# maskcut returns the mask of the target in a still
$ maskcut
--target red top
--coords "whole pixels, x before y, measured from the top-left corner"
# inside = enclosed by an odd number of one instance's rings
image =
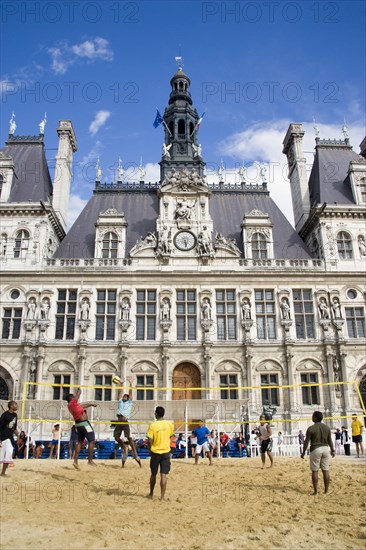
[[[220,440],[221,444],[226,445],[230,439],[228,435],[225,432],[224,434],[220,436]]]
[[[77,401],[75,397],[68,403],[68,409],[71,414],[73,417],[75,422],[79,421],[81,420],[84,413],[84,407]]]

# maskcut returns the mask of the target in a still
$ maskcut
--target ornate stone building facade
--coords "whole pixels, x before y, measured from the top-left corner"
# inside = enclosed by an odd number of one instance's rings
[[[1,269],[1,348],[0,371],[1,399],[22,398],[23,381],[107,387],[86,389],[83,395],[113,409],[114,391],[108,388],[114,375],[137,377],[136,400],[146,412],[153,401],[205,403],[219,400],[229,410],[240,404],[240,415],[255,419],[264,406],[276,408],[277,418],[306,418],[315,407],[333,416],[361,411],[359,387],[366,378],[365,335],[366,192],[365,139],[358,155],[347,140],[316,140],[314,163],[308,182],[302,148],[302,124],[291,124],[284,139],[295,217],[296,231],[270,197],[264,175],[261,185],[247,185],[243,170],[235,186],[222,181],[215,185],[205,177],[205,164],[197,138],[198,114],[192,103],[189,78],[180,68],[171,80],[171,91],[164,117],[164,138],[160,183],[147,183],[141,170],[141,182],[126,182],[120,169],[117,182],[104,183],[98,168],[94,193],[68,233],[66,225],[73,157],[78,147],[71,121],[60,121],[55,177],[52,183],[44,152],[44,135],[27,137],[11,134],[0,155]],[[41,385],[30,386],[27,398],[39,401],[61,401],[66,387]],[[196,406],[190,418],[202,416]],[[290,433],[292,424],[287,422],[283,429]],[[356,380],[356,385],[340,384]]]

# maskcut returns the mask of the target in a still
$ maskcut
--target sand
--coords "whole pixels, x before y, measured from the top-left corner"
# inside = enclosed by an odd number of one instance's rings
[[[28,548],[77,549],[125,548],[130,549],[218,549],[259,548],[296,549],[309,548],[364,549],[366,544],[366,461],[353,458],[337,457],[331,462],[331,490],[329,495],[312,496],[308,459],[277,458],[274,469],[261,470],[259,459],[218,459],[211,468],[206,460],[194,466],[192,460],[174,460],[168,482],[167,495],[169,502],[159,502],[160,489],[157,483],[154,500],[147,499],[149,479],[149,462],[145,460],[141,469],[131,458],[123,471],[118,460],[100,461],[95,469],[80,460],[81,470],[75,471],[69,460],[17,460],[14,468],[8,469],[8,476],[1,478],[1,548],[15,550]]]

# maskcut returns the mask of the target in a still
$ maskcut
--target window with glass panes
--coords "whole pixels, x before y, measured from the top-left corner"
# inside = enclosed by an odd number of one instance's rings
[[[70,340],[74,339],[77,302],[77,290],[67,289],[58,289],[58,296],[56,312],[56,320],[55,339],[60,340],[67,339],[65,340]]]
[[[312,291],[309,289],[293,289],[293,299],[295,318],[296,334],[298,339],[315,338],[314,327],[314,317],[313,302]]]
[[[252,251],[252,258],[255,259],[267,259],[268,255],[267,250],[267,242],[266,237],[262,234],[257,232],[253,234],[251,241]]]
[[[115,340],[116,313],[117,309],[117,293],[115,289],[108,289],[104,290],[100,289],[97,292],[96,315],[96,340]]]
[[[353,255],[352,246],[352,239],[350,235],[347,233],[342,231],[338,233],[337,238],[338,256],[342,259],[352,259]]]
[[[19,339],[20,337],[21,324],[22,314],[22,308],[3,308],[2,329],[2,339]]]
[[[102,257],[105,258],[117,258],[118,244],[118,239],[117,235],[113,232],[109,232],[104,235],[102,243]]]
[[[56,400],[66,400],[67,395],[71,392],[70,387],[71,380],[71,376],[69,375],[65,375],[62,374],[58,375],[54,375],[54,384],[59,384],[66,385],[66,387],[64,386],[53,386],[53,399]]]
[[[216,290],[216,306],[217,328],[217,336],[218,340],[236,340],[236,313],[235,290]]]
[[[197,321],[196,312],[197,308],[196,301],[196,291],[192,290],[177,290],[176,295],[177,321],[177,340],[196,340],[196,329]]]
[[[152,389],[154,386],[154,375],[137,375],[137,380],[136,384],[137,388],[137,400],[154,400],[154,390]]]
[[[278,388],[274,387],[265,387],[268,386],[278,386],[278,374],[261,374],[261,388],[262,404],[268,403],[269,405],[274,406],[279,406],[279,392]]]
[[[24,230],[19,230],[21,231],[18,231],[15,238],[14,251],[14,258],[18,258],[20,257],[24,258],[27,253],[29,246],[29,238],[30,236],[28,231]]]
[[[238,389],[237,391],[238,382],[237,375],[233,374],[229,374],[227,375],[220,375],[220,387],[223,389],[220,389],[220,395],[221,399],[238,399]]]
[[[365,316],[363,307],[347,307],[345,308],[348,336],[351,338],[365,338]]]
[[[307,387],[302,387],[302,400],[304,405],[320,405],[319,392],[319,386],[309,386]],[[301,384],[318,384],[318,375],[315,373],[302,373],[301,376]]]
[[[263,290],[255,290],[256,321],[257,329],[257,339],[276,339],[275,310],[274,290],[265,289]]]
[[[136,297],[136,340],[155,340],[156,336],[156,290],[137,290]]]
[[[365,179],[364,177],[362,181],[360,184],[360,192],[361,202],[366,203],[366,184]]]
[[[111,385],[112,387],[112,375],[95,375],[95,386],[110,386],[102,388],[102,387],[95,388],[95,394],[94,399],[97,401],[111,401],[112,390]]]

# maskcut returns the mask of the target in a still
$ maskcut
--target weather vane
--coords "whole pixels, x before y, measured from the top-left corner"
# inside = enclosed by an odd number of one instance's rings
[[[182,69],[184,65],[184,60],[181,54],[181,47],[179,44],[179,55],[177,56],[175,56],[175,60],[178,66],[178,69]]]

